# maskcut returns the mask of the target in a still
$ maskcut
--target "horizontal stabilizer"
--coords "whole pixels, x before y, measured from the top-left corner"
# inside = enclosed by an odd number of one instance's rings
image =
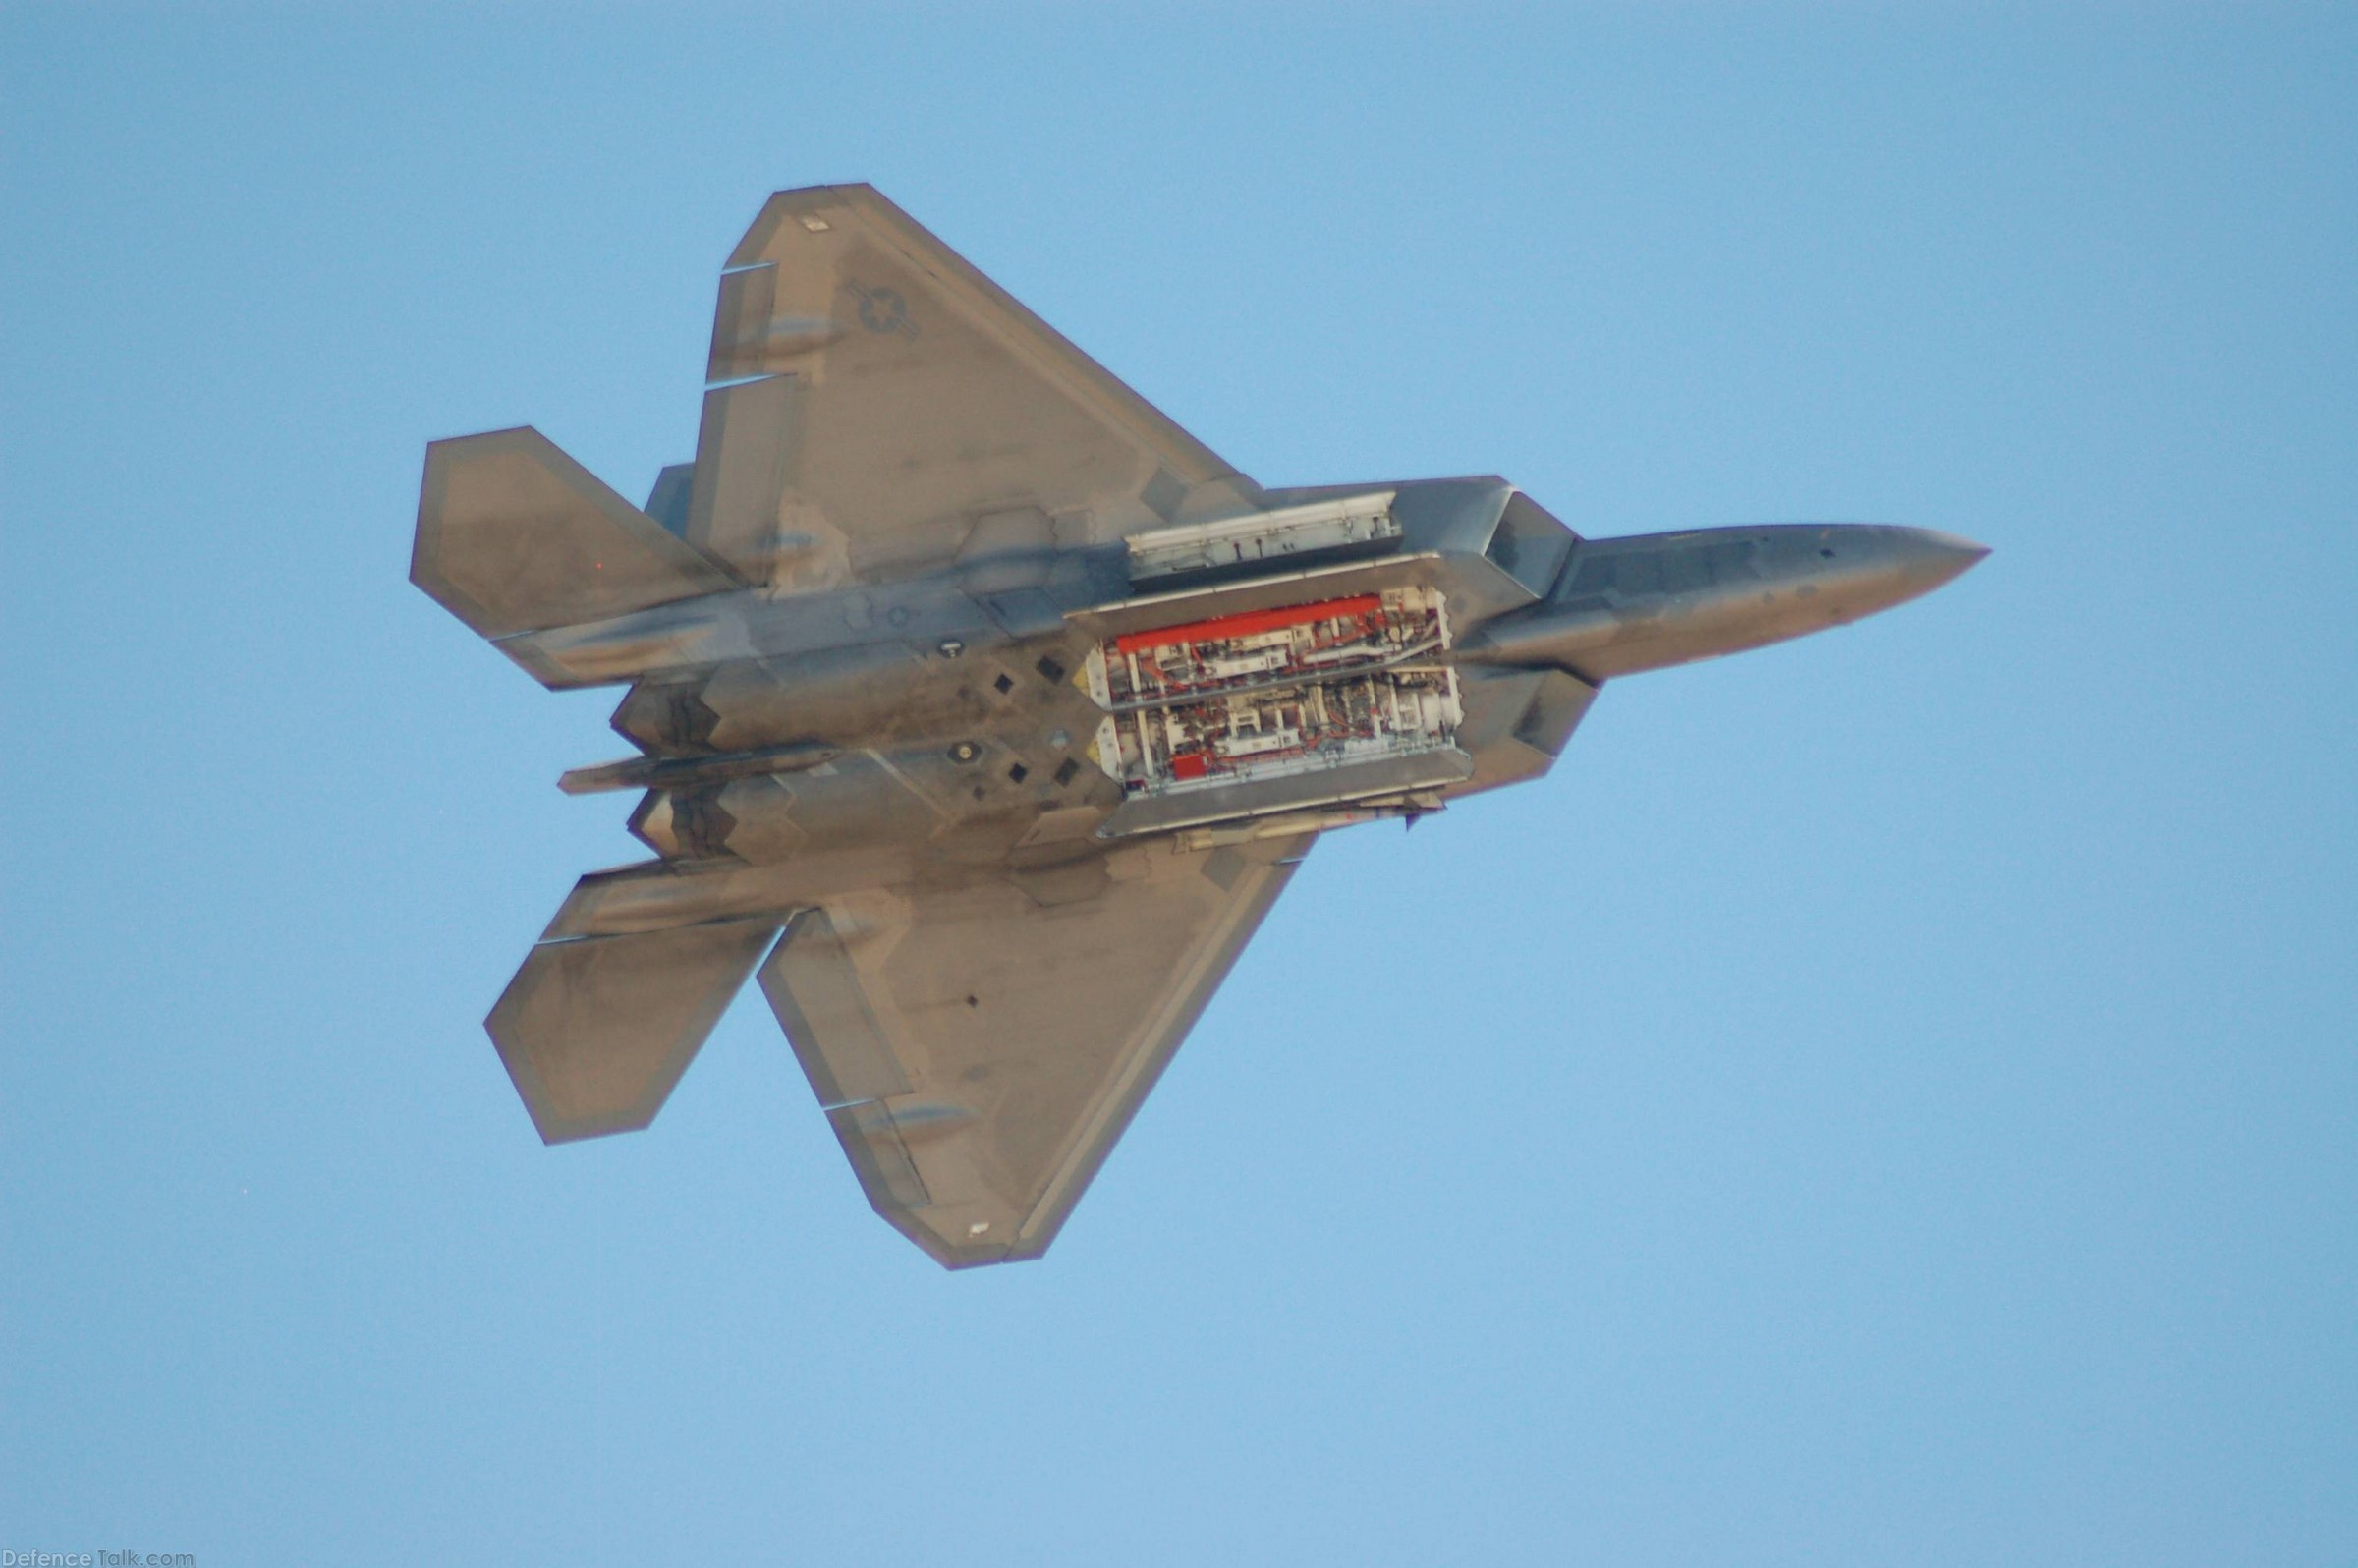
[[[486,1020],[486,1027],[544,1142],[555,1143],[644,1128],[649,1124],[776,932],[781,921],[773,916],[623,935],[544,942],[535,946]]]
[[[435,442],[428,447],[412,565],[412,581],[478,634],[496,640],[524,632],[594,622],[667,602],[733,588],[731,576],[631,504],[533,428],[523,427]]]

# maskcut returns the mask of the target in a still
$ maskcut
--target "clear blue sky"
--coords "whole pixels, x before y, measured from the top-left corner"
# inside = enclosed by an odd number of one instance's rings
[[[10,8],[0,20],[0,637],[8,746],[0,1065],[0,1548],[195,1550],[203,1564],[622,1562],[2351,1565],[2358,1538],[2358,13],[2343,7],[1441,9],[830,10]],[[1322,843],[1044,1262],[952,1277],[871,1216],[759,999],[740,1000],[649,1134],[549,1151],[536,1141],[478,1021],[578,871],[634,857],[615,799],[560,797],[556,773],[614,754],[605,694],[548,696],[404,581],[424,442],[529,420],[629,494],[692,451],[715,271],[771,188],[869,179],[1216,449],[1269,484],[1501,472],[1590,534],[1786,518],[1889,520],[1959,531],[1996,553],[1948,590],[1850,631],[1613,686],[1545,783]]]

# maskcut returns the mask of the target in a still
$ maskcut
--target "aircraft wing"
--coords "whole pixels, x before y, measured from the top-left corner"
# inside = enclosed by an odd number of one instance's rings
[[[1251,500],[1258,488],[868,186],[854,184],[774,195],[735,251],[721,280],[700,441],[683,531],[688,540],[751,578],[804,588],[889,578],[973,559],[1121,537],[1167,521],[1190,496]]]
[[[1309,847],[1310,835],[1190,853],[1161,849],[982,877],[955,887],[857,893],[801,913],[759,973],[762,985],[874,1208],[947,1267],[1037,1258],[1043,1251]]]

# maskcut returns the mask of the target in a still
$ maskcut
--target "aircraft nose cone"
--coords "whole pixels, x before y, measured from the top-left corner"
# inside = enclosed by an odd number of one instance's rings
[[[1891,563],[1899,570],[1913,593],[1927,592],[1949,582],[1991,553],[1989,547],[1955,534],[1929,529],[1895,528],[1890,531]]]

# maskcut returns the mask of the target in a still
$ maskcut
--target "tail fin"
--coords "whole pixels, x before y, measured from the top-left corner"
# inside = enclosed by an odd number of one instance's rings
[[[428,446],[411,572],[413,582],[478,634],[495,642],[517,634],[591,622],[735,586],[726,573],[602,482],[533,428],[523,427],[435,442]]]
[[[651,1122],[696,1053],[779,929],[780,918],[767,916],[620,935],[545,941],[534,947],[486,1020],[488,1031],[542,1139],[549,1144],[645,1128]]]

